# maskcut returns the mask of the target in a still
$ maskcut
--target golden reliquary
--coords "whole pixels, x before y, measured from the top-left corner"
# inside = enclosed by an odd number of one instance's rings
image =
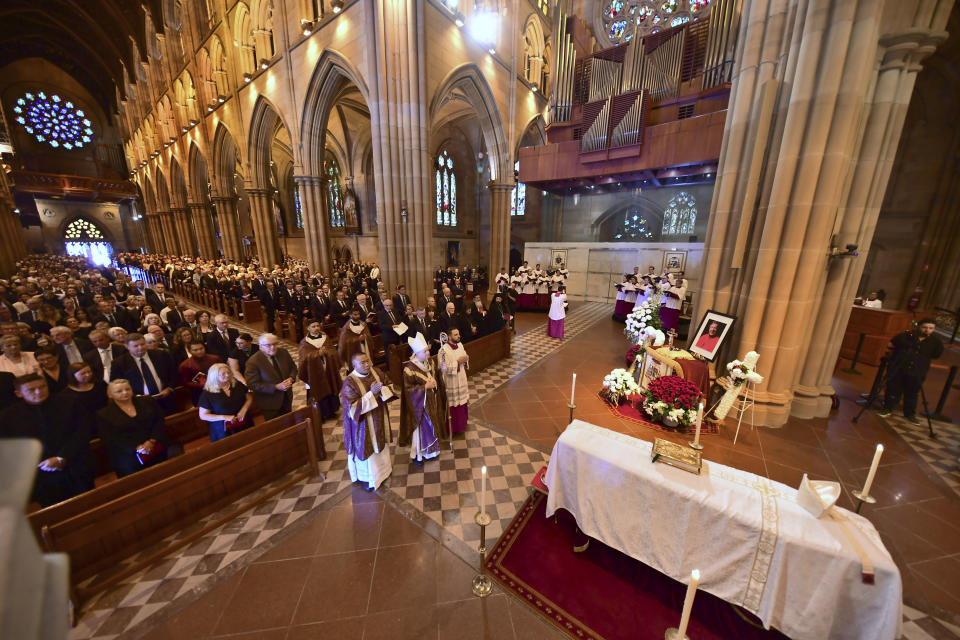
[[[702,467],[702,459],[701,452],[690,447],[678,444],[659,438],[655,438],[652,449],[652,462],[659,461],[692,473],[699,475]]]

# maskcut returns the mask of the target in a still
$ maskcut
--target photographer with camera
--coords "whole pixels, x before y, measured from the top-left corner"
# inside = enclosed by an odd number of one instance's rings
[[[891,352],[889,356],[886,388],[883,406],[877,414],[881,417],[889,416],[902,395],[904,417],[913,424],[921,424],[916,415],[917,397],[922,390],[922,384],[930,367],[931,361],[940,357],[944,351],[943,342],[934,334],[936,327],[935,319],[923,318],[912,331],[906,331],[894,337],[890,344]]]

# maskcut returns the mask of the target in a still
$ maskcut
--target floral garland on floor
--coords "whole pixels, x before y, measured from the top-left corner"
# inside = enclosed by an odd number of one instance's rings
[[[746,382],[756,384],[763,382],[764,377],[756,373],[755,368],[760,354],[754,351],[749,351],[742,360],[733,360],[726,365],[729,375],[729,386],[714,411],[717,418],[724,419],[739,395],[741,386]]]
[[[703,395],[695,384],[677,375],[658,377],[649,383],[644,404],[644,410],[654,419],[664,423],[673,422],[681,426],[688,426],[694,423],[697,417],[699,405],[703,399]]]
[[[602,396],[608,401],[614,404],[620,404],[622,400],[628,396],[641,393],[641,389],[634,380],[632,375],[626,369],[618,368],[612,371],[604,378]]]

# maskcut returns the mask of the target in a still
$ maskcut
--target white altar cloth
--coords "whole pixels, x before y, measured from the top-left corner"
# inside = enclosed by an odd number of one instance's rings
[[[870,521],[838,506],[819,520],[796,503],[796,489],[747,472],[704,460],[700,476],[651,460],[652,444],[575,419],[556,442],[545,477],[549,491],[546,508],[547,518],[562,507],[571,513],[584,533],[685,584],[693,568],[701,571],[700,588],[755,613],[767,628],[775,627],[796,640],[858,639],[893,640],[901,635],[902,588],[900,574]],[[841,519],[875,566],[875,585],[862,583],[860,557],[842,530]]]

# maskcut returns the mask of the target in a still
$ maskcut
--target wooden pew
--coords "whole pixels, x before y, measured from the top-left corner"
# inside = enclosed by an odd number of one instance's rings
[[[253,325],[256,323],[264,321],[264,316],[262,306],[259,300],[242,300],[242,309],[243,319],[245,323]]]
[[[47,552],[64,552],[70,555],[71,581],[74,585],[118,565],[121,560],[142,552],[172,533],[179,531],[264,485],[308,464],[306,468],[279,487],[143,559],[129,565],[77,593],[76,606],[93,594],[107,588],[155,562],[168,553],[189,543],[253,506],[307,476],[317,474],[317,460],[321,451],[316,438],[320,431],[316,408],[310,407],[259,425],[29,515],[29,520]]]

